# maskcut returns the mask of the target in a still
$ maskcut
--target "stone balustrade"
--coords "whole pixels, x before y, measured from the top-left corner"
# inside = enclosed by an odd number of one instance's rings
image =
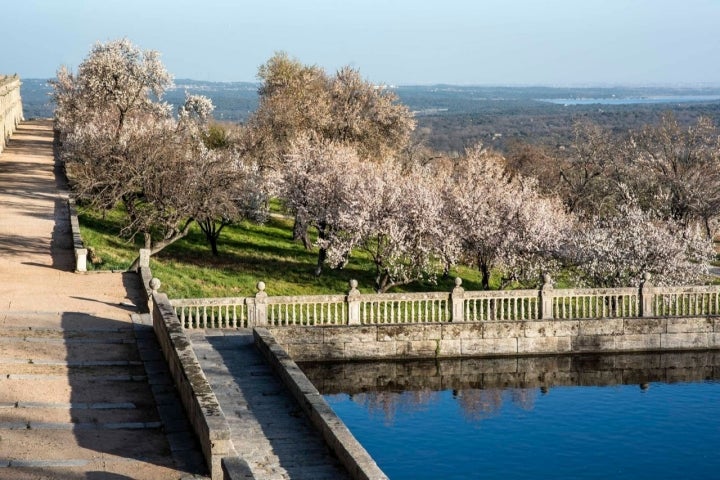
[[[17,75],[10,76],[0,75],[0,153],[4,149],[7,140],[15,131],[18,125],[23,119],[22,100],[21,102],[20,88],[21,82]]]
[[[648,275],[640,288],[554,289],[550,278],[546,277],[541,289],[500,291],[465,291],[459,278],[452,292],[399,293],[389,294],[362,294],[357,288],[357,282],[353,280],[346,295],[268,296],[263,282],[258,282],[258,291],[254,297],[179,299],[171,301],[184,328],[230,328],[264,326],[276,327],[289,326],[413,324],[425,323],[600,319],[654,317],[672,317],[720,315],[720,286],[698,286],[658,287],[652,286]]]

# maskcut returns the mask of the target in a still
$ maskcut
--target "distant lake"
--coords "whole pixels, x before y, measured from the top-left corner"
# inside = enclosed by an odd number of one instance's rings
[[[553,479],[695,479],[718,478],[720,463],[717,447],[720,442],[720,352],[694,352],[686,353],[603,356],[523,358],[392,363],[388,362],[311,365],[301,366],[332,407],[391,480],[472,479],[522,480]]]
[[[538,99],[538,101],[568,106],[577,105],[591,105],[595,104],[604,105],[620,105],[643,104],[684,103],[720,101],[720,95],[685,95],[683,96],[659,96],[637,97],[618,97],[596,98],[566,98],[544,99]]]

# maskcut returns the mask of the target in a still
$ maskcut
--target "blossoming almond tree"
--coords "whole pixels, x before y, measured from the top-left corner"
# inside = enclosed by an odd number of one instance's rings
[[[445,235],[442,228],[440,191],[433,183],[433,179],[422,170],[403,171],[396,162],[374,163],[363,162],[355,164],[356,172],[350,177],[355,184],[349,188],[352,193],[345,208],[340,215],[337,229],[326,241],[328,262],[332,265],[339,265],[346,261],[348,253],[355,248],[367,253],[375,266],[375,291],[382,293],[395,286],[407,284],[422,279],[434,280],[440,268],[440,245]]]
[[[477,146],[468,150],[465,157],[457,161],[452,173],[447,177],[443,188],[445,200],[443,215],[446,219],[447,234],[456,241],[461,260],[477,266],[482,276],[482,288],[489,289],[491,272],[498,267],[502,272],[501,283],[537,281],[541,272],[550,272],[558,267],[557,258],[572,220],[565,214],[562,204],[556,199],[542,197],[537,191],[536,182],[518,175],[512,176],[506,171],[503,157]]]
[[[320,275],[327,256],[327,242],[341,226],[341,216],[349,214],[351,196],[355,194],[353,178],[358,172],[359,160],[354,149],[336,142],[312,139],[308,136],[302,136],[293,141],[285,158],[280,192],[286,207],[304,225],[315,227],[318,232],[318,243],[319,251],[315,275]]]
[[[652,274],[653,282],[659,285],[696,284],[707,274],[707,265],[713,254],[712,243],[698,226],[685,227],[673,220],[663,221],[642,210],[633,199],[629,204],[621,206],[618,214],[610,217],[595,217],[576,230],[569,250],[571,261],[576,266],[579,281],[593,287],[607,287],[638,286],[645,272]]]
[[[61,153],[74,190],[80,198],[99,208],[110,209],[121,203],[127,215],[121,233],[131,238],[142,234],[145,247],[154,254],[187,234],[194,219],[217,216],[219,210],[228,211],[227,190],[219,188],[199,189],[202,182],[219,185],[225,174],[232,169],[232,161],[212,155],[203,147],[201,130],[212,109],[212,103],[203,97],[189,96],[179,112],[179,119],[174,119],[170,113],[170,106],[160,101],[164,90],[171,85],[171,78],[160,62],[157,52],[141,51],[125,39],[95,45],[74,76],[65,69],[60,69],[57,80],[53,83],[56,108],[56,125],[63,138]]]

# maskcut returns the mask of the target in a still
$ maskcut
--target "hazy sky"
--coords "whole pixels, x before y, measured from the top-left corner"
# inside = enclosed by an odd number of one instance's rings
[[[224,81],[254,81],[257,68],[276,51],[283,50],[307,64],[317,64],[331,71],[349,63],[372,81],[390,84],[430,84],[434,83],[506,85],[703,84],[720,85],[720,0],[283,0],[3,0],[0,10],[0,35],[4,48],[0,56],[0,73],[18,73],[24,78],[53,77],[60,64],[75,69],[95,42],[126,37],[142,48],[161,51],[165,66],[177,78]]]

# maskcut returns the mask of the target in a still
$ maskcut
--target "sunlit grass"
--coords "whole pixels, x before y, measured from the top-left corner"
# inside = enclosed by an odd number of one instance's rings
[[[292,219],[274,216],[262,225],[246,222],[226,227],[219,240],[219,256],[213,256],[203,234],[196,225],[188,235],[151,258],[152,273],[163,282],[161,290],[173,298],[246,296],[255,294],[257,281],[266,282],[266,292],[271,295],[299,295],[347,293],[350,279],[357,279],[361,292],[372,293],[374,280],[374,268],[369,258],[360,252],[354,252],[347,267],[337,270],[325,267],[321,276],[315,277],[314,270],[317,260],[317,249],[308,251],[299,243],[292,241]],[[94,248],[103,261],[101,265],[88,267],[96,269],[127,269],[138,254],[138,249],[143,246],[139,238],[134,243],[118,237],[122,212],[116,209],[106,215],[80,207],[79,212],[82,236],[86,245]],[[456,267],[449,277],[438,279],[437,284],[418,282],[397,288],[391,291],[450,291],[454,286],[455,275],[463,278],[463,286],[469,290],[481,290],[480,274],[476,271],[465,267]]]

